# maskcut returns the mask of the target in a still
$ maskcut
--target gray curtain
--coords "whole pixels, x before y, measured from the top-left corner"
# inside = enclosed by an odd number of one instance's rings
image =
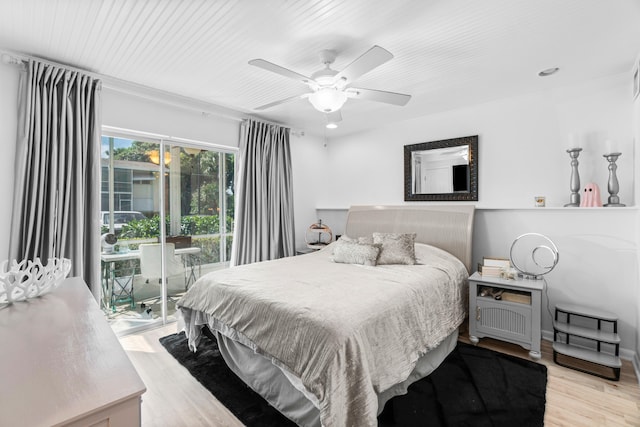
[[[40,258],[44,264],[50,258],[69,258],[72,264],[71,276],[83,277],[97,300],[100,295],[100,227],[99,222],[100,170],[101,82],[82,73],[31,60],[20,77],[14,196],[9,254],[15,260]]]
[[[240,265],[295,255],[295,243],[291,159],[289,143],[290,129],[253,120],[247,120],[241,127],[240,151],[238,161],[238,181],[237,186],[234,236],[231,261],[231,265]]]

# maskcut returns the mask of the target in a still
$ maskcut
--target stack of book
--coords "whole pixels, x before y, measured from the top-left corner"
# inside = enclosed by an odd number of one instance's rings
[[[480,273],[483,277],[502,277],[504,274],[508,273],[511,267],[509,259],[489,257],[484,257],[482,265],[480,264],[478,269]]]

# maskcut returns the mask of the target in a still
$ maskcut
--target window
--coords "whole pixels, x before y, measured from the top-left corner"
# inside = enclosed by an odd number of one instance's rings
[[[209,271],[227,267],[233,239],[235,152],[165,141],[140,140],[129,138],[102,136],[101,234],[114,233],[118,241],[111,247],[103,248],[102,261],[104,306],[111,319],[143,315],[150,320],[174,314],[171,298],[176,299],[201,275]],[[175,259],[164,258],[168,264],[164,268],[156,266],[157,274],[151,274],[141,264],[140,245],[157,244],[164,239],[175,251]],[[164,272],[165,280],[163,293],[158,281]],[[159,295],[168,295],[170,301],[165,305]]]

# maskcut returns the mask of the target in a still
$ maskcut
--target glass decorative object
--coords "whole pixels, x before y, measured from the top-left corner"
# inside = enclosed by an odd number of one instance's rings
[[[33,260],[23,260],[19,262],[6,260],[0,264],[0,308],[15,302],[37,297],[46,293],[57,287],[67,276],[71,269],[71,260],[64,258],[49,258],[47,264],[44,266],[38,257]]]

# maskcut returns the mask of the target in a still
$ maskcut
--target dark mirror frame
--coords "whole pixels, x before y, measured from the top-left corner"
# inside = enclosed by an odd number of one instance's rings
[[[478,201],[478,135],[458,138],[407,145],[404,146],[404,201]],[[412,192],[412,166],[411,164],[412,152],[443,148],[453,147],[467,145],[469,146],[469,167],[470,191],[466,192],[443,193],[433,194],[417,194]]]

